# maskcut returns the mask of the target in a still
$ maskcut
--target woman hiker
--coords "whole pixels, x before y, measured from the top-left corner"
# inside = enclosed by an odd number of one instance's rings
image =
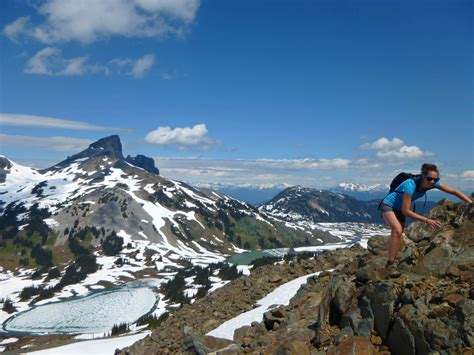
[[[397,270],[398,264],[396,258],[400,245],[400,240],[404,230],[406,216],[425,223],[434,229],[438,228],[442,225],[439,221],[425,217],[415,212],[410,209],[411,202],[423,196],[427,190],[435,188],[458,197],[460,199],[470,204],[472,200],[460,191],[444,184],[440,183],[439,172],[435,164],[423,164],[421,168],[421,175],[416,175],[412,178],[408,178],[399,185],[385,197],[381,204],[382,217],[391,229],[391,233],[388,245],[388,259],[386,267],[388,269],[390,277],[399,277],[401,273]]]

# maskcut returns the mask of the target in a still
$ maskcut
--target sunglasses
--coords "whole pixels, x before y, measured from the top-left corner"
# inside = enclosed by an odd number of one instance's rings
[[[434,182],[432,181],[437,182],[440,180],[439,178],[427,177],[426,176],[426,180],[429,182]]]

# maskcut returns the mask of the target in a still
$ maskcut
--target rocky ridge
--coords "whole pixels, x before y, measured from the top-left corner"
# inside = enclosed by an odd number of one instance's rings
[[[146,338],[116,353],[122,354],[167,353],[200,354],[208,353],[221,354],[323,354],[327,353],[344,354],[406,354],[447,353],[468,354],[474,351],[474,211],[473,205],[457,204],[446,200],[441,202],[429,213],[429,217],[439,219],[444,225],[434,232],[421,223],[414,223],[405,231],[411,241],[399,254],[401,278],[390,279],[384,266],[386,261],[386,236],[372,237],[367,250],[357,247],[325,253],[315,259],[263,267],[248,277],[242,277],[192,305],[184,306]],[[263,320],[236,330],[233,341],[218,339],[204,335],[227,319],[252,308],[255,301],[285,281],[319,270],[334,268],[334,273],[324,272],[317,277],[311,277],[298,291],[288,306],[277,306],[265,314]]]
[[[260,206],[259,210],[273,217],[282,219],[289,222],[294,222],[303,224],[323,222],[336,222],[340,221],[351,222],[381,223],[380,214],[377,210],[377,206],[380,201],[361,201],[344,194],[310,188],[299,186],[294,186],[286,189],[278,194],[270,201]]]

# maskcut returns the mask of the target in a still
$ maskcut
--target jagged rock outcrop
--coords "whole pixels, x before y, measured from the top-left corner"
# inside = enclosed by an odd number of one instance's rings
[[[129,154],[126,158],[126,161],[135,166],[142,168],[147,171],[151,173],[159,175],[159,170],[160,169],[156,168],[154,160],[151,158],[140,154],[135,157],[131,157]]]
[[[386,259],[385,248],[387,237],[376,237],[371,240],[369,249],[354,248],[328,252],[314,260],[269,266],[248,277],[243,277],[190,306],[183,307],[149,337],[118,353],[122,354],[173,353],[195,354],[199,353],[232,354],[250,353],[271,354],[377,354],[403,354],[454,353],[465,354],[474,352],[474,207],[442,200],[430,213],[430,218],[438,218],[444,225],[439,230],[431,231],[417,222],[406,233],[412,241],[399,255],[402,277],[390,279],[384,267]],[[261,321],[236,330],[233,341],[221,342],[204,334],[229,318],[252,307],[252,302],[269,292],[271,276],[277,273],[282,277],[274,286],[301,274],[332,267],[338,265],[333,273],[326,272],[311,278],[301,287],[288,305],[275,308],[266,313]]]
[[[7,172],[11,167],[12,165],[10,161],[6,158],[2,156],[0,156],[0,183],[6,182],[5,181],[5,177],[6,179]]]
[[[63,161],[57,164],[53,167],[46,169],[45,171],[66,166],[72,162],[79,159],[99,157],[106,157],[114,160],[123,159],[122,147],[120,139],[118,135],[114,135],[102,138],[95,142],[90,144],[88,148],[74,155],[69,157]]]

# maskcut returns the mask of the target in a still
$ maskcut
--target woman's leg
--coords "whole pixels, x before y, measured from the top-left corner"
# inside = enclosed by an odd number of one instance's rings
[[[394,212],[384,212],[383,215],[384,220],[391,229],[391,235],[389,239],[388,248],[388,259],[392,261],[395,260],[400,247],[400,239],[403,232],[403,227],[397,218]]]

